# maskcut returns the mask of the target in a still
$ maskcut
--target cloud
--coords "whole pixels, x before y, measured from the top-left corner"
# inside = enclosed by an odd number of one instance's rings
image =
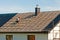
[[[56,11],[60,10],[60,7],[57,7],[47,6],[42,8],[41,7],[41,11]]]
[[[35,9],[33,9],[29,7],[23,7],[11,6],[13,7],[9,6],[8,7],[4,6],[6,7],[0,7],[0,13],[23,13],[27,12],[31,12]]]
[[[0,7],[0,13],[20,13],[25,11],[26,10],[22,7]]]

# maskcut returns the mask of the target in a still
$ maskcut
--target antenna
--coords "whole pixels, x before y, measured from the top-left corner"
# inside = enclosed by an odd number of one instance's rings
[[[36,0],[36,7],[39,7],[39,0]]]
[[[37,0],[36,3],[37,5],[39,2],[39,0]]]

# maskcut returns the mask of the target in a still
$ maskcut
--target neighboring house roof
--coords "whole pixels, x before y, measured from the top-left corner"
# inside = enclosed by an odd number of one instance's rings
[[[60,12],[58,11],[49,11],[47,12],[41,12],[36,16],[34,16],[34,12],[26,13],[19,13],[15,14],[17,13],[13,14],[0,14],[0,21],[1,19],[0,24],[0,32],[38,32],[47,31],[53,28],[52,24],[54,20],[55,25],[60,19]],[[15,23],[17,17],[20,17],[20,19],[19,23]]]

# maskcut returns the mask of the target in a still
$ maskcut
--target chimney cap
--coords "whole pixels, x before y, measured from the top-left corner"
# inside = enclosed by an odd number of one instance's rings
[[[36,8],[40,8],[38,4],[37,3]]]

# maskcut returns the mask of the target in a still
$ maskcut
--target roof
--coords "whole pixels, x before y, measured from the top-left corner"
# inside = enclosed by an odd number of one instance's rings
[[[53,24],[52,23],[52,21],[57,21],[55,23],[59,20],[60,20],[60,19],[59,15],[60,17],[60,11],[49,11],[47,12],[41,12],[36,16],[34,16],[34,12],[25,13],[21,13],[7,14],[0,14],[0,21],[1,19],[0,24],[0,32],[38,32],[47,31],[51,28],[53,27],[49,25]],[[15,23],[17,17],[20,17],[19,23]],[[56,19],[57,17],[58,19],[58,20]],[[58,18],[58,17],[59,17],[59,18]]]

